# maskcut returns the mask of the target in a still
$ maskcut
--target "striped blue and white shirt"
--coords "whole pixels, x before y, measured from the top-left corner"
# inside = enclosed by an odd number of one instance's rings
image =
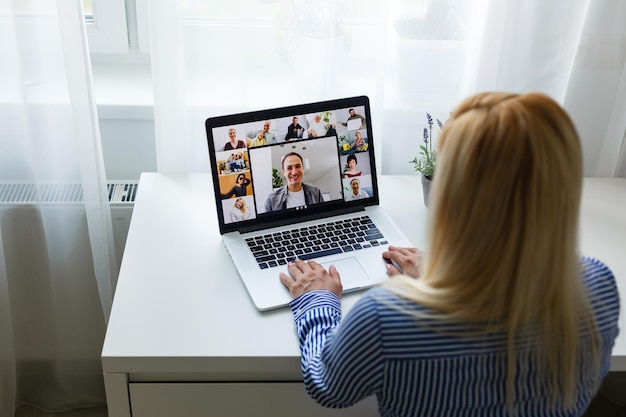
[[[311,397],[323,406],[334,408],[350,406],[370,395],[376,395],[381,416],[508,416],[505,398],[506,376],[506,334],[459,335],[472,330],[462,323],[437,323],[435,318],[418,319],[393,307],[400,304],[408,308],[425,311],[423,307],[402,298],[382,286],[367,291],[342,320],[340,300],[332,292],[320,290],[306,293],[291,302],[302,355],[301,365],[306,388]],[[584,276],[601,335],[601,380],[609,370],[612,346],[618,333],[619,298],[613,274],[604,264],[594,259],[584,258],[585,269]],[[581,416],[599,387],[590,380],[579,380],[575,409],[566,411],[558,407],[550,412],[552,397],[546,390],[532,386],[532,378],[519,377],[516,404],[517,416]]]

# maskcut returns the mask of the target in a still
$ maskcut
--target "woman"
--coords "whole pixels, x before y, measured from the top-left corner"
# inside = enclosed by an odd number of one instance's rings
[[[251,182],[243,173],[239,173],[236,178],[236,184],[227,192],[220,195],[224,199],[230,198],[233,196],[238,197],[242,197],[247,195],[247,187]]]
[[[250,218],[251,214],[250,210],[245,201],[242,197],[236,199],[234,204],[230,211],[230,218],[231,222],[236,222],[245,220]]]
[[[578,136],[569,117],[555,101],[541,94],[483,93],[466,99],[454,112],[439,138],[437,170],[432,187],[427,254],[412,248],[389,247],[382,257],[391,262],[386,269],[391,278],[386,285],[366,292],[340,324],[340,275],[332,265],[328,271],[315,262],[298,261],[288,266],[291,277],[281,273],[280,278],[295,299],[291,304],[303,356],[302,365],[307,392],[318,402],[329,407],[346,407],[370,395],[377,395],[381,416],[447,416],[458,415],[581,416],[609,369],[611,350],[618,332],[619,299],[613,275],[601,261],[577,256],[577,231],[582,179],[582,153]]]
[[[249,145],[249,147],[253,147],[262,146],[266,145],[265,131],[263,130],[259,130],[256,137]]]
[[[352,142],[351,149],[357,152],[361,152],[367,150],[367,144],[362,136],[361,132],[356,130],[355,135],[355,140],[353,144]]]
[[[241,140],[238,140],[236,134],[237,136],[236,130],[233,128],[229,128],[228,133],[229,138],[229,142],[226,143],[223,149],[225,151],[243,148],[247,147],[246,146],[245,142]]]
[[[356,169],[356,167],[358,163],[356,155],[352,154],[348,156],[347,160],[348,168],[344,173],[344,178],[348,178],[360,176],[362,175],[362,171]]]

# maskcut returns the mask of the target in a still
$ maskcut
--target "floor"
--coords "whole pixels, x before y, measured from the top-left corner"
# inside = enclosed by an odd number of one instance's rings
[[[619,407],[604,396],[600,396],[594,400],[587,411],[582,417],[626,417],[626,407]]]
[[[598,394],[583,417],[626,417],[626,372],[610,372],[605,378]]]
[[[108,417],[107,408],[104,406],[89,408],[76,409],[65,413],[51,413],[32,406],[22,405],[24,406],[19,407],[16,413],[15,417]]]

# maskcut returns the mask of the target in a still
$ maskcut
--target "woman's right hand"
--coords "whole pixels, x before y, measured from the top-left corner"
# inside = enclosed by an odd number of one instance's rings
[[[418,279],[422,273],[422,266],[424,258],[424,252],[418,249],[414,248],[395,247],[390,245],[387,251],[382,254],[383,258],[387,261],[387,271],[388,275],[393,276],[398,274],[402,274]]]

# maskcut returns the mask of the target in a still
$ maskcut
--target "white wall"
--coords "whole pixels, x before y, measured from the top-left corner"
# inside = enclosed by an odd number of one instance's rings
[[[153,172],[157,171],[154,125],[154,121],[150,119],[104,119],[100,117],[100,129],[105,166],[107,178],[113,180],[123,179],[130,180],[139,179],[141,172]]]

